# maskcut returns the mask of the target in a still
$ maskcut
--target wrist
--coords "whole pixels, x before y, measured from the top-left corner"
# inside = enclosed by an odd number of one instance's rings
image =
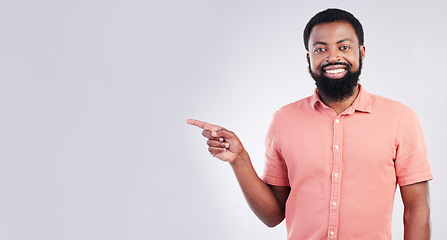
[[[231,163],[230,161],[230,165],[233,167],[236,167],[241,164],[243,164],[250,160],[249,157],[248,153],[247,153],[244,148],[244,150],[239,153],[235,159]]]

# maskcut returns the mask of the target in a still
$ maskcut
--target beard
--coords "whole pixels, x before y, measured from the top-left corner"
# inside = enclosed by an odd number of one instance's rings
[[[309,72],[312,77],[315,81],[319,94],[329,101],[338,102],[346,99],[350,97],[354,94],[354,88],[357,86],[361,72],[362,66],[362,60],[360,55],[359,60],[359,68],[356,72],[352,72],[352,65],[348,63],[340,62],[333,63],[329,63],[318,68],[318,76],[312,70],[309,63]],[[345,75],[341,78],[337,79],[332,79],[325,76],[323,69],[331,65],[342,65],[346,66],[346,71]]]

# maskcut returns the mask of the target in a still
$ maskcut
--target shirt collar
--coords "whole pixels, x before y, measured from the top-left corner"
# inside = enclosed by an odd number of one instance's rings
[[[360,83],[359,84],[359,93],[357,97],[354,101],[352,105],[347,109],[347,113],[353,113],[354,111],[358,111],[370,113],[372,112],[372,108],[370,100],[370,94],[362,87]],[[314,109],[316,109],[318,103],[319,105],[327,107],[320,98],[318,94],[318,89],[315,89],[315,91],[313,95],[310,100],[311,106]]]

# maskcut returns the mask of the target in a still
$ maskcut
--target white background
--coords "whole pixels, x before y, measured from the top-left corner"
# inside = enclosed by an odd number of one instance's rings
[[[264,138],[273,112],[283,105],[312,94],[315,86],[307,71],[302,35],[305,24],[316,13],[329,7],[338,7],[350,11],[360,19],[365,29],[366,56],[361,82],[367,91],[398,100],[414,109],[418,115],[424,131],[434,178],[431,185],[433,239],[444,239],[447,195],[446,162],[446,134],[447,79],[444,72],[447,66],[445,1],[307,1],[227,1],[197,0],[184,1],[90,0],[13,0],[0,2],[0,239],[223,239],[285,239],[286,233],[284,223],[273,229],[265,227],[249,209],[229,166],[210,156],[199,130],[185,123],[186,118],[196,118],[224,126],[236,132],[249,152],[256,170],[261,174],[264,158]],[[402,204],[397,194],[392,228],[394,239],[402,239]]]

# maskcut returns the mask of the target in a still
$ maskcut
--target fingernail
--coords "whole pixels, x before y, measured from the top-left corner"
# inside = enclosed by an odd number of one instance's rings
[[[227,148],[229,148],[229,143],[226,143],[225,146]]]
[[[223,138],[219,138],[219,141],[222,142],[225,140]]]
[[[214,131],[212,131],[211,135],[213,136],[217,136],[217,133]]]

